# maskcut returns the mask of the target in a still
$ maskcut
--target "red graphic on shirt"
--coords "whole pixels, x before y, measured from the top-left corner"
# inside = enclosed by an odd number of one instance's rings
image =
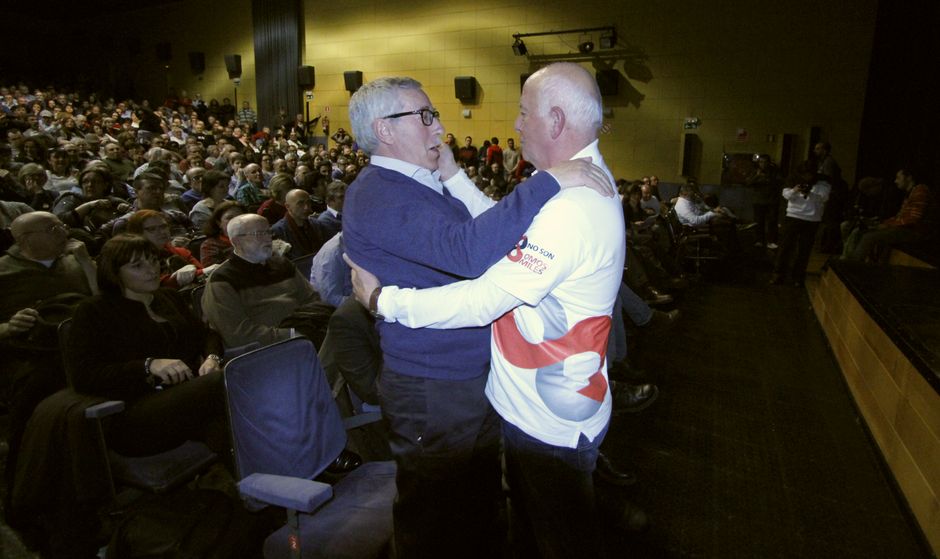
[[[507,255],[508,259],[513,262],[517,262],[522,259],[523,255],[523,249],[527,246],[528,238],[524,235],[520,240],[515,246]]]
[[[493,326],[493,335],[498,350],[515,368],[538,369],[563,362],[567,358],[581,353],[592,352],[599,354],[601,367],[605,361],[608,337],[611,323],[611,316],[590,317],[575,324],[569,331],[559,338],[538,343],[532,343],[525,339],[515,322],[513,311],[498,319]],[[582,395],[595,401],[602,402],[607,391],[607,382],[600,369],[589,377],[589,384],[577,391]]]

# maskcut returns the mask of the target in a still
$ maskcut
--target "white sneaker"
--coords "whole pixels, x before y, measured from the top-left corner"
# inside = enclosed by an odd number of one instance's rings
[[[774,243],[769,243],[766,245],[768,249],[774,250],[778,248],[778,245]]]
[[[755,242],[754,246],[757,247],[762,247],[765,245],[762,242],[758,241],[759,242]]]

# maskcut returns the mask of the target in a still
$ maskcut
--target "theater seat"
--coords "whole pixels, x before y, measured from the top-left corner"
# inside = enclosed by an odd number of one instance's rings
[[[249,506],[275,505],[288,509],[288,523],[269,537],[264,546],[265,557],[379,557],[387,554],[392,532],[392,505],[396,492],[394,481],[396,469],[393,462],[367,462],[332,485],[314,481],[344,449],[347,440],[343,422],[313,344],[305,338],[294,338],[247,353],[228,362],[225,369],[225,382],[239,490]]]

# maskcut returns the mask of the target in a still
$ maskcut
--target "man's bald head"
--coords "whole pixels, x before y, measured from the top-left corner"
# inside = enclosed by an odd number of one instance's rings
[[[37,211],[21,215],[14,219],[10,227],[13,236],[23,255],[27,258],[35,260],[51,260],[56,258],[64,252],[68,239],[68,228],[52,213],[41,211]]]
[[[299,189],[294,189],[289,191],[285,197],[285,205],[292,219],[298,224],[307,219],[312,213],[312,205],[310,196],[305,190]]]
[[[521,112],[515,123],[526,159],[532,161],[537,168],[545,169],[569,158],[596,139],[602,123],[602,100],[595,78],[579,64],[565,62],[550,65],[539,70],[526,81],[520,102]]]

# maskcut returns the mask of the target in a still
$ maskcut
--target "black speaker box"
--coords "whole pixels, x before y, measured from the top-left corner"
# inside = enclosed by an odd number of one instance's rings
[[[298,68],[297,77],[298,85],[304,89],[311,89],[315,87],[315,66],[299,66]]]
[[[172,58],[172,48],[170,42],[162,42],[156,44],[156,54],[158,61],[163,62],[169,62]]]
[[[455,94],[456,98],[462,101],[473,101],[476,97],[476,79],[472,76],[457,76],[454,78]]]
[[[230,79],[240,78],[242,73],[241,62],[241,56],[237,54],[232,55],[224,55],[226,68]]]
[[[345,88],[348,92],[353,93],[357,91],[362,86],[363,78],[363,73],[360,71],[345,71],[344,76]]]
[[[205,71],[205,52],[189,52],[188,55],[190,67],[193,73],[200,74]]]
[[[614,96],[618,94],[619,88],[620,71],[613,69],[603,69],[596,72],[596,79],[600,92],[602,96]]]

